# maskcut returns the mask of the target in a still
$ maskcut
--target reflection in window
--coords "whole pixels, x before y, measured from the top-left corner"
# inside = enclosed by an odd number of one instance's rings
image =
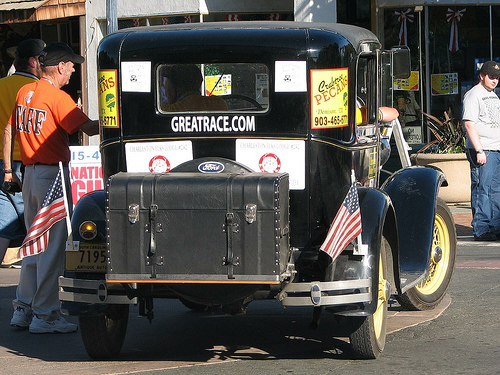
[[[233,112],[250,111],[266,111],[269,106],[269,76],[267,67],[262,64],[248,64],[244,63],[224,64],[167,64],[159,66],[157,71],[158,107],[161,113],[173,112],[177,113],[188,112],[214,112],[229,111]]]
[[[376,103],[375,79],[372,77],[376,77],[375,60],[372,58],[360,58],[358,62],[358,68],[356,78],[356,123],[359,125],[373,124],[375,121],[376,113],[374,105]]]

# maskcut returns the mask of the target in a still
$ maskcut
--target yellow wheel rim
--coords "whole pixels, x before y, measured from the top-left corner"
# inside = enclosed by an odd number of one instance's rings
[[[450,259],[450,240],[449,231],[445,221],[440,215],[436,215],[434,224],[433,239],[431,253],[431,257],[427,276],[416,288],[418,292],[424,295],[429,295],[437,291],[442,284],[446,276]]]
[[[379,275],[377,308],[373,315],[373,321],[375,334],[378,339],[381,336],[384,322],[385,306],[388,300],[387,280],[385,278],[382,256],[381,254],[379,257]]]

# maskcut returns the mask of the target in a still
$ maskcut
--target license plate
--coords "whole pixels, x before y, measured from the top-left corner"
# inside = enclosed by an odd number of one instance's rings
[[[65,251],[66,258],[65,265],[65,269],[68,271],[83,272],[106,272],[107,252],[105,244],[96,244],[80,242],[78,245],[73,247],[74,251]]]

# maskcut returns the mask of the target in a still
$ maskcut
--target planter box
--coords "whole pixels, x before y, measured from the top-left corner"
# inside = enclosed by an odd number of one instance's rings
[[[463,203],[470,202],[471,187],[470,170],[470,166],[465,153],[447,154],[427,154],[423,153],[413,155],[412,157],[416,165],[432,165],[438,167],[445,173],[448,183],[448,187],[441,187],[438,196],[448,203]]]

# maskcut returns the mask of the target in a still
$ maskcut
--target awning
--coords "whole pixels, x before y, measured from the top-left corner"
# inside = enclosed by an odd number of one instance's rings
[[[0,23],[13,23],[32,22],[85,15],[85,0],[4,0],[0,0]]]
[[[427,5],[431,6],[432,5],[450,6],[457,5],[463,6],[468,5],[499,5],[498,1],[486,0],[427,0],[377,0],[376,3],[377,7],[410,7]]]
[[[0,11],[9,11],[20,10],[35,9],[39,7],[49,0],[0,0]]]

